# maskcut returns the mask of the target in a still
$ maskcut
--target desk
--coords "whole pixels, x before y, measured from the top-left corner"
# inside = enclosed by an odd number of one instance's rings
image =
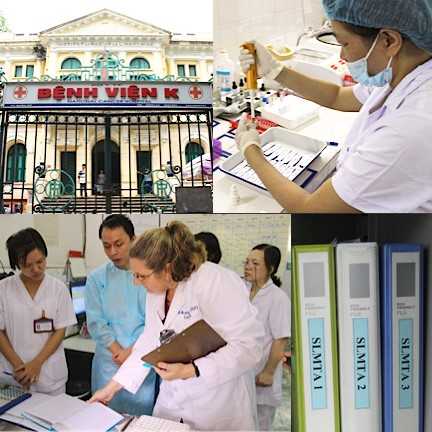
[[[92,339],[84,338],[78,335],[65,339],[63,342],[69,375],[68,376],[68,381],[66,385],[66,393],[73,396],[78,396],[89,392],[91,388],[91,371],[92,361],[95,350],[95,343]]]
[[[65,350],[71,350],[89,353],[93,353],[94,355],[96,344],[94,339],[81,337],[80,335],[77,335],[64,339],[63,343]]]
[[[235,213],[282,212],[282,207],[271,197],[265,193],[254,190],[234,180],[219,169],[224,160],[232,154],[237,152],[234,137],[235,131],[230,130],[230,123],[224,119],[215,118],[213,130],[214,138],[222,141],[222,156],[215,161],[213,177],[214,183],[214,213]],[[352,125],[357,113],[351,113],[341,112],[322,107],[320,106],[318,119],[313,120],[292,131],[303,135],[325,141],[331,141],[339,143],[338,151]],[[309,166],[318,173],[322,170],[329,170],[329,165],[325,166],[319,157]],[[232,185],[236,185],[240,198],[240,204],[233,204],[230,198]],[[319,185],[313,182],[305,182],[304,188],[312,193]],[[328,177],[332,170],[326,172],[324,177]]]

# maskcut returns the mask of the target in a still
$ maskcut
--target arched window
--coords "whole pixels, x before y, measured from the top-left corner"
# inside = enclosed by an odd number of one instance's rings
[[[25,181],[26,147],[22,144],[15,144],[10,147],[7,156],[6,182],[21,182]]]
[[[134,58],[130,63],[130,67],[132,68],[141,69],[150,69],[150,64],[146,59],[141,57],[136,57],[138,58]]]
[[[203,155],[204,151],[201,145],[197,143],[193,142],[189,142],[186,146],[185,152],[186,160],[187,163],[199,156]]]
[[[62,70],[67,69],[77,69],[81,68],[81,63],[78,59],[71,57],[66,59],[62,62],[61,67]]]

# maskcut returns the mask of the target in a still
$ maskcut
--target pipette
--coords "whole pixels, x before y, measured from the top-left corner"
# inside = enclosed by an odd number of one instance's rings
[[[257,74],[256,55],[256,51],[254,43],[247,43],[243,44],[243,48],[247,49],[253,54],[254,58],[254,62],[250,67],[246,74],[247,82],[247,87],[249,91],[251,99],[251,116],[253,120],[255,117],[254,100],[255,102],[256,91],[258,87],[257,84]]]

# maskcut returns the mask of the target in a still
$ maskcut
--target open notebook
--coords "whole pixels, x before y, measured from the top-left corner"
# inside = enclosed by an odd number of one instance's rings
[[[62,430],[90,430],[96,432],[105,432],[122,421],[124,417],[100,403],[93,403],[89,404],[65,394],[62,394],[30,408],[23,412],[22,415],[33,422],[48,429]]]

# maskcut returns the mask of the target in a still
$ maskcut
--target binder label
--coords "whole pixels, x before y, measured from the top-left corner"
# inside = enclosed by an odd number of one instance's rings
[[[311,389],[311,401],[312,409],[316,410],[325,409],[327,408],[327,393],[326,378],[325,355],[324,326],[324,319],[320,318],[308,319],[309,335],[310,369]]]
[[[367,318],[355,318],[353,321],[353,343],[354,365],[355,403],[356,409],[366,409],[370,408],[370,396],[369,373],[369,343],[368,320]]]
[[[413,409],[413,319],[401,319],[399,322],[399,409]]]

